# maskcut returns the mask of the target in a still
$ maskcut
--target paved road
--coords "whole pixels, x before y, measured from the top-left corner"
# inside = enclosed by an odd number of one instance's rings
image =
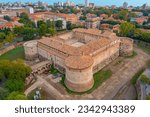
[[[37,81],[29,87],[29,88],[25,90],[24,94],[27,95],[35,89],[42,85],[44,82],[39,79],[37,79]]]
[[[64,99],[64,95],[63,95],[55,88],[42,77],[37,75],[37,77],[36,75],[37,81],[23,93],[25,93],[25,95],[27,95],[31,92],[38,87],[40,87],[44,86],[45,88],[45,89],[49,90],[46,92],[50,93],[54,98],[55,96],[55,99]]]
[[[128,83],[121,88],[115,97],[113,97],[113,100],[136,100],[137,98],[137,93],[136,88],[132,85],[130,81]]]

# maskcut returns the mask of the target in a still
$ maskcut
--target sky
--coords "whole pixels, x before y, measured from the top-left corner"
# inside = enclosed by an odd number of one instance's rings
[[[121,6],[124,2],[128,2],[129,5],[138,6],[140,6],[144,4],[145,3],[147,3],[150,7],[150,0],[89,0],[90,3],[95,3],[95,4],[100,6],[111,5]],[[19,1],[26,2],[30,1],[31,2],[32,1],[33,2],[40,1],[38,0],[0,0],[0,2],[8,2],[12,1],[10,2]],[[60,1],[64,2],[67,0],[40,0],[41,1],[46,2],[50,4],[54,4],[52,3]],[[83,4],[85,0],[69,0],[77,4],[78,3],[82,3]]]

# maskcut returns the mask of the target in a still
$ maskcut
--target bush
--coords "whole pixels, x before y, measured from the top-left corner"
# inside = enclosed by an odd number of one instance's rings
[[[61,73],[56,69],[55,70],[54,65],[52,65],[50,71],[50,73],[56,75],[57,73]]]
[[[134,86],[136,83],[136,82],[140,76],[144,71],[144,69],[139,70],[133,77],[132,76],[131,82]]]
[[[4,78],[4,74],[2,70],[0,70],[0,81]]]
[[[140,79],[142,79],[140,80],[147,84],[150,84],[150,80],[146,75],[142,75]]]
[[[7,100],[27,100],[27,98],[23,93],[17,92],[13,92],[9,94],[7,98]]]
[[[0,100],[2,100],[7,99],[5,98],[9,95],[9,91],[7,89],[0,87]]]
[[[17,91],[23,91],[25,84],[22,80],[12,79],[10,79],[6,81],[5,86],[10,92]]]

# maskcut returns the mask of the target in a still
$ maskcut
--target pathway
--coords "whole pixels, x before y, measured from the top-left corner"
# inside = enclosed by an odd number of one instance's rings
[[[133,58],[127,63],[119,70],[110,77],[112,78],[110,78],[105,82],[97,89],[92,93],[92,94],[95,100],[96,99],[113,99],[113,98],[122,87],[130,81],[135,74],[136,72],[137,74],[138,70],[145,66],[146,61],[150,59],[150,55],[147,54],[142,51],[142,50],[135,48],[135,52],[136,51],[138,55]]]

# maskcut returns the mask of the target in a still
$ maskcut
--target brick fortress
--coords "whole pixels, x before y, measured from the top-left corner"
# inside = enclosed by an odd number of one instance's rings
[[[128,38],[121,37],[117,37],[113,32],[104,31],[104,32],[97,29],[74,29],[73,31],[62,35],[50,38],[45,37],[37,41],[37,43],[34,41],[27,42],[24,44],[26,59],[33,60],[38,57],[39,59],[44,60],[48,60],[58,69],[62,72],[65,73],[66,78],[65,79],[65,83],[68,88],[73,91],[79,92],[83,92],[88,90],[93,87],[94,82],[93,78],[93,74],[100,70],[107,65],[117,58],[119,56],[128,56],[132,55],[133,51],[133,40]]]

